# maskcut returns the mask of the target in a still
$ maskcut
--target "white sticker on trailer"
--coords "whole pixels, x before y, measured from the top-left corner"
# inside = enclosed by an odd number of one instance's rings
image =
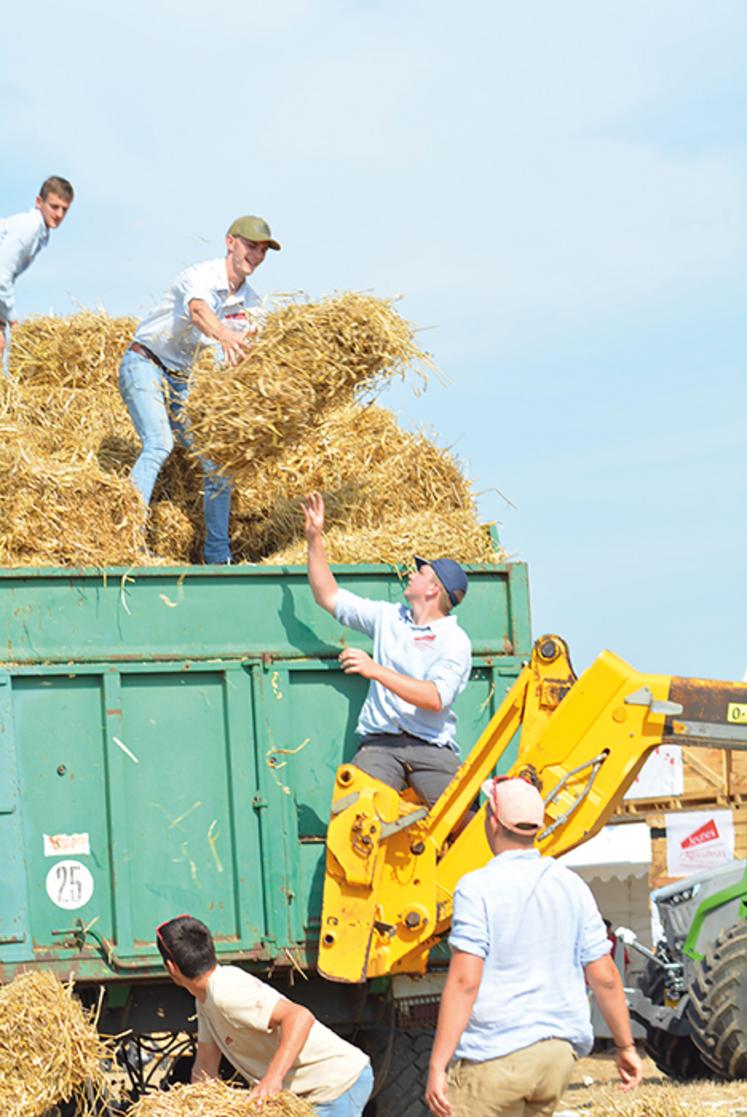
[[[43,835],[44,843],[44,856],[49,857],[90,855],[90,841],[88,833]]]
[[[84,906],[92,897],[94,890],[94,880],[88,868],[81,862],[69,859],[58,862],[50,868],[46,878],[46,891],[51,901],[57,906],[66,910],[75,910]]]

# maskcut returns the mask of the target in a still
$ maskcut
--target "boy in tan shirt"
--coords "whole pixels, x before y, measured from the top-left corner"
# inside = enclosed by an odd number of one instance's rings
[[[308,1009],[293,1002],[246,971],[232,965],[218,965],[212,935],[204,923],[188,915],[181,915],[157,927],[156,942],[171,980],[195,996],[198,1023],[197,1054],[192,1073],[192,1082],[218,1076],[221,1054],[248,1080],[254,1084],[248,1098],[260,1101],[287,1089],[314,1105],[319,1117],[361,1117],[374,1081],[368,1056],[319,1022]]]

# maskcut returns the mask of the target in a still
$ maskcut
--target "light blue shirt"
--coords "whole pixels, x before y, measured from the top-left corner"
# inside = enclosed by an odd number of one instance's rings
[[[178,274],[174,282],[166,291],[157,307],[141,321],[133,338],[145,346],[158,357],[169,370],[186,371],[191,368],[200,349],[215,346],[214,342],[195,327],[190,316],[189,304],[194,298],[204,301],[220,320],[235,325],[237,330],[247,330],[246,310],[256,319],[256,325],[260,325],[264,315],[260,298],[245,280],[235,293],[230,292],[225,257],[188,267]]]
[[[0,319],[7,322],[14,318],[15,306],[14,284],[17,277],[25,271],[48,242],[50,233],[38,208],[33,208],[29,211],[0,219]]]
[[[377,682],[371,681],[367,697],[359,717],[357,732],[362,735],[406,732],[432,743],[459,751],[456,741],[456,716],[452,709],[453,702],[466,686],[471,671],[471,645],[466,633],[460,628],[454,616],[449,615],[424,625],[416,625],[407,606],[362,598],[345,589],[339,589],[334,614],[340,623],[364,633],[373,639],[373,657],[376,662],[399,673],[419,680],[430,681],[436,685],[442,705],[441,711],[428,711],[408,703]]]
[[[594,1045],[589,1003],[585,987],[584,966],[609,954],[607,932],[591,891],[581,878],[551,858],[541,857],[537,850],[509,850],[494,857],[487,865],[462,877],[455,893],[450,947],[484,959],[483,975],[471,1017],[455,1051],[455,1058],[478,1062],[500,1057],[545,1039],[556,1038],[569,1040],[578,1055],[586,1055]]]

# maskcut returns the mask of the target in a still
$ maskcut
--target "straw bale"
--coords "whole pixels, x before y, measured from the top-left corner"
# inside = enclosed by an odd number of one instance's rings
[[[239,483],[236,500],[236,555],[241,561],[305,562],[303,519],[299,506],[301,495],[317,489],[325,493],[328,554],[333,561],[410,561],[412,540],[421,540],[420,549],[452,554],[463,561],[496,561],[486,531],[479,525],[471,486],[455,457],[422,434],[412,434],[401,429],[393,412],[376,405],[349,404],[330,413],[317,432],[287,449],[279,459],[260,468]]]
[[[204,477],[201,467],[182,447],[177,446],[163,467],[155,486],[147,528],[148,544],[153,553],[166,559],[181,562],[200,562],[204,535],[203,497]]]
[[[198,560],[195,553],[197,549],[197,528],[185,510],[176,503],[168,499],[163,499],[152,503],[147,528],[147,542],[152,555],[157,556],[166,561],[176,563],[190,563]]]
[[[9,359],[10,376],[25,384],[37,384],[46,386],[90,388],[112,386],[116,392],[118,366],[135,330],[137,320],[130,317],[112,317],[103,310],[83,309],[72,316],[31,316],[14,328]]]
[[[176,1086],[167,1092],[147,1095],[140,1099],[129,1111],[129,1117],[255,1117],[260,1114],[264,1117],[314,1117],[316,1111],[312,1106],[289,1091],[284,1091],[274,1097],[266,1099],[260,1104],[249,1101],[249,1094],[247,1090],[230,1086],[219,1079],[203,1081],[195,1084]]]
[[[79,1099],[79,1114],[88,1113],[87,1096],[89,1089],[95,1097],[102,1094],[105,1084],[100,1062],[112,1054],[97,1032],[93,1018],[72,995],[72,990],[49,972],[29,972],[20,975],[0,989],[0,1113],[5,1117],[39,1117],[58,1103],[74,1097]]]
[[[290,303],[270,314],[247,356],[236,367],[217,371],[196,370],[186,409],[197,450],[239,479],[258,464],[279,456],[284,446],[316,427],[330,408],[351,400],[357,391],[374,389],[393,376],[404,376],[409,368],[423,376],[430,359],[415,345],[413,327],[393,310],[391,301],[351,292],[316,303]]]
[[[377,562],[412,567],[414,553],[433,558],[445,555],[463,563],[480,562],[493,563],[503,561],[503,556],[495,551],[487,527],[478,523],[471,512],[457,512],[418,514],[387,520],[377,527],[368,527],[350,531],[338,526],[325,532],[325,551],[331,563],[366,563]],[[265,564],[284,565],[306,564],[306,540],[299,540],[287,547],[271,554],[262,560]]]
[[[0,415],[11,421],[28,427],[38,434],[37,443],[50,451],[63,450],[69,461],[87,460],[94,452],[103,468],[127,473],[137,455],[138,447],[128,414],[116,386],[82,387],[47,386],[36,382],[28,384],[6,380],[0,384]]]
[[[141,499],[129,480],[103,471],[93,456],[79,461],[71,461],[63,448],[53,454],[39,444],[38,437],[27,428],[0,423],[0,487],[4,494],[0,516],[0,566],[50,565],[95,566],[133,564],[140,560],[146,511]]]

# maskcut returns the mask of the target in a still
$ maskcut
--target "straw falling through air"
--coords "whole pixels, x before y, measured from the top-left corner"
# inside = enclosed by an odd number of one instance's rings
[[[378,389],[386,380],[413,372],[425,382],[427,369],[434,369],[429,357],[415,344],[413,327],[394,311],[390,301],[363,294],[347,293],[315,303],[290,303],[271,314],[246,357],[235,368],[218,371],[196,371],[186,410],[196,446],[204,455],[240,482],[247,469],[278,456],[285,446],[303,437],[321,422],[327,410],[351,400],[358,391]]]
[[[105,1085],[101,1062],[112,1054],[97,1032],[94,1021],[72,994],[72,990],[48,971],[22,973],[7,985],[0,987],[0,1113],[5,1117],[41,1117],[53,1106],[67,1099],[76,1098],[81,1117],[93,1112],[88,1103],[101,1095]]]

